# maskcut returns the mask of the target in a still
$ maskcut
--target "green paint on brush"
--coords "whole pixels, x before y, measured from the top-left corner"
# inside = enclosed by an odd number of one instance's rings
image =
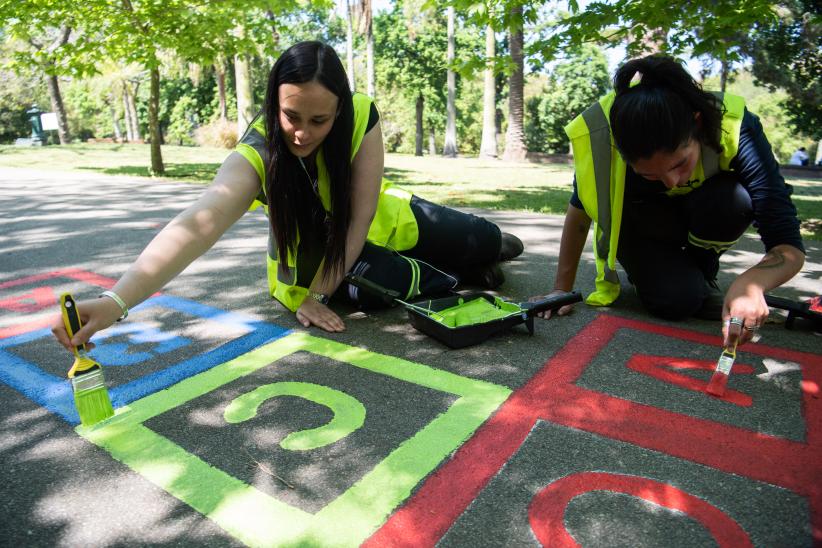
[[[114,411],[107,391],[102,371],[99,365],[95,364],[95,368],[85,372],[77,374],[71,379],[74,393],[75,406],[83,426],[92,426],[114,415]]]
[[[240,541],[251,546],[357,546],[367,539],[410,494],[414,488],[462,444],[508,397],[512,391],[504,387],[460,376],[423,365],[299,333],[294,333],[119,409],[116,416],[94,428],[76,427],[79,433],[152,482],[208,517]],[[214,467],[143,425],[145,421],[176,408],[193,399],[242,377],[298,351],[306,351],[373,372],[459,396],[449,408],[404,442],[340,496],[314,515],[293,507]],[[292,383],[292,395],[322,399],[323,405],[346,410],[337,413],[346,429],[357,423],[356,411],[330,392],[310,392],[304,383]],[[233,419],[248,416],[256,400],[267,393],[261,392],[241,400],[227,416]]]
[[[363,425],[366,415],[366,409],[358,400],[338,390],[312,383],[294,382],[279,382],[259,387],[234,399],[225,410],[224,417],[228,423],[235,424],[248,420],[256,416],[258,407],[268,399],[279,396],[296,396],[328,407],[334,415],[330,422],[320,427],[291,433],[280,442],[280,446],[287,450],[300,451],[313,449],[332,444],[358,429]]]

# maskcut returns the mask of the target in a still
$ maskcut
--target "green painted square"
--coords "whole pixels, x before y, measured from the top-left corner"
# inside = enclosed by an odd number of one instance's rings
[[[251,546],[322,545],[357,546],[370,536],[411,493],[412,489],[454,451],[507,399],[511,391],[505,387],[463,377],[423,365],[300,333],[294,333],[119,409],[115,417],[92,428],[77,427],[78,433],[111,453],[113,457],[214,521],[237,539]],[[145,426],[144,422],[297,351],[309,352],[404,381],[458,396],[452,406],[396,448],[381,462],[345,492],[318,512],[311,514],[276,499],[210,465]]]

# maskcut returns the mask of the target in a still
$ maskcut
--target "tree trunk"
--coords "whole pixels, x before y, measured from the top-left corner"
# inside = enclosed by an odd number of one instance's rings
[[[131,113],[128,102],[128,93],[126,84],[123,81],[122,97],[124,114],[125,132],[124,141],[129,142],[134,141],[133,128],[131,117]]]
[[[451,68],[455,55],[455,39],[454,35],[455,17],[455,10],[453,6],[447,7],[447,52],[446,56],[447,66],[447,103],[446,107],[447,113],[445,136],[443,154],[444,156],[453,158],[457,156],[456,109],[455,103],[456,87],[456,74]]]
[[[115,98],[113,93],[109,95],[109,102],[111,118],[115,142],[122,142],[122,133],[119,125],[119,121],[117,115],[117,111],[115,105]]]
[[[366,54],[367,54],[367,95],[373,98],[376,98],[375,73],[374,44],[373,28],[370,23],[367,30]]]
[[[216,83],[217,81],[220,119],[223,121],[227,121],[227,108],[226,85],[226,75],[224,61],[221,59],[214,63]]]
[[[141,140],[139,129],[139,121],[137,115],[135,97],[137,88],[132,92],[129,87],[127,81],[122,83],[123,89],[123,94],[124,112],[126,124],[127,140],[131,142],[136,142]]]
[[[723,58],[720,62],[720,84],[721,92],[725,92],[728,81],[731,65],[727,58]]]
[[[346,0],[347,16],[346,39],[347,49],[346,60],[349,85],[352,92],[356,91],[356,87],[354,65],[354,26],[353,22],[354,14],[354,6],[350,2],[350,0]]]
[[[512,24],[509,30],[510,36],[510,52],[514,67],[513,72],[509,78],[509,115],[503,159],[507,161],[523,161],[526,157],[527,150],[524,140],[524,70],[523,47],[522,12],[522,6],[514,6],[512,10]]]
[[[160,81],[159,69],[155,67],[150,70],[150,89],[149,110],[149,123],[151,143],[150,145],[151,155],[151,169],[152,175],[163,175],[165,172],[161,150],[161,142],[162,138],[161,133],[159,119]]]
[[[60,144],[65,145],[71,142],[68,125],[67,117],[60,90],[57,76],[48,74],[46,77],[52,110],[56,113],[58,125],[58,135]]]
[[[484,91],[483,98],[484,102],[483,113],[483,121],[481,142],[479,158],[497,158],[496,122],[495,118],[496,106],[496,90],[494,69],[492,64],[495,56],[496,37],[493,29],[489,25],[486,29],[486,60],[487,64],[484,73]]]
[[[253,118],[253,98],[248,60],[245,56],[235,55],[234,59],[237,102],[238,128],[238,137],[242,137]]]
[[[434,127],[429,127],[428,135],[429,137],[429,155],[434,156],[437,154]]]
[[[415,156],[423,156],[423,123],[424,99],[421,93],[417,95],[416,104],[416,121],[415,144]]]

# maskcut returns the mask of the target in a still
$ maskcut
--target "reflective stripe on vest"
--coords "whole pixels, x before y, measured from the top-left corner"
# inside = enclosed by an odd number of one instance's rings
[[[618,297],[620,288],[619,281],[615,268],[624,194],[626,165],[614,146],[608,117],[615,97],[613,91],[599,100],[566,126],[565,130],[571,142],[573,152],[578,195],[586,213],[594,222],[594,252],[597,270],[595,289],[586,299],[586,303],[597,306],[609,305]],[[732,160],[738,152],[739,135],[745,106],[743,98],[729,94],[718,94],[727,111],[722,120],[720,142],[723,151],[719,154],[703,144],[698,168],[702,171],[704,180],[721,171],[728,171]]]
[[[277,255],[276,242],[269,224],[269,236],[267,260],[267,276],[270,293],[292,311],[296,311],[308,294],[308,287],[321,263],[322,255],[317,256],[316,251],[324,251],[324,242],[316,242],[312,245],[302,241],[297,233],[296,258],[290,254],[287,258],[288,270],[281,264]],[[378,245],[402,251],[412,248],[416,245],[419,236],[416,220],[410,207],[411,194],[383,179],[375,215],[368,232],[367,239]],[[259,176],[261,183],[261,191],[250,210],[263,205],[267,216],[269,201],[265,195],[266,166],[268,156],[265,140],[265,120],[259,115],[252,123],[235,150],[249,161]],[[356,155],[362,143],[366,130],[372,102],[372,98],[356,92],[352,97],[354,109],[354,127],[352,137],[351,160]],[[330,181],[321,148],[317,153],[318,187],[321,202],[326,211],[330,211]]]

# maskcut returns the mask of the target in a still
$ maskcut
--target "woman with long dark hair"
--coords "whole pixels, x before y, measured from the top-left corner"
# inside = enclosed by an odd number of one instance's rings
[[[613,92],[598,101],[565,127],[573,148],[575,167],[574,191],[566,214],[554,287],[556,291],[571,290],[591,222],[595,222],[593,246],[597,269],[596,289],[585,301],[599,307],[614,303],[621,289],[614,262],[619,261],[647,311],[667,319],[682,319],[692,316],[722,320],[726,343],[750,341],[769,313],[763,294],[791,279],[804,265],[804,249],[789,186],[784,182],[758,118],[747,110],[741,97],[704,91],[675,59],[663,56],[650,56],[626,62],[615,74]],[[732,247],[753,221],[767,252],[760,262],[739,275],[723,296],[716,282],[720,255]],[[558,314],[567,314],[571,307],[564,307]]]
[[[263,204],[269,217],[268,278],[270,293],[292,311],[304,326],[316,325],[331,332],[344,330],[343,321],[326,305],[333,294],[363,307],[378,306],[381,299],[365,294],[342,280],[349,271],[399,293],[405,298],[441,292],[464,282],[494,288],[504,281],[498,262],[521,254],[522,243],[487,220],[429,203],[383,180],[383,148],[378,111],[369,97],[351,93],[342,63],[332,48],[319,42],[301,42],[284,51],[271,70],[263,110],[250,126],[234,153],[226,159],[208,190],[160,232],[112,289],[97,299],[77,303],[84,326],[70,342],[61,320],[54,323],[53,333],[69,350],[126,315],[129,308],[145,300],[211,247],[247,210]]]

